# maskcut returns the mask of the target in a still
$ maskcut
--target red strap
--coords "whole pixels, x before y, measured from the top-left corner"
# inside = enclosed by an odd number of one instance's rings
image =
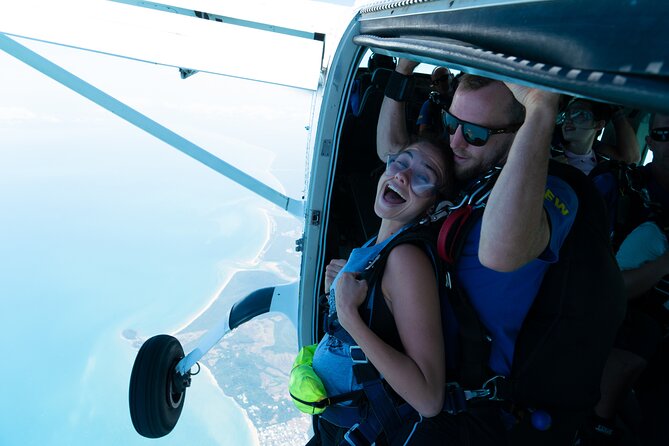
[[[472,213],[472,208],[470,205],[466,205],[459,208],[452,212],[445,220],[440,230],[437,243],[438,254],[443,260],[452,265],[455,261],[453,249],[461,229]]]

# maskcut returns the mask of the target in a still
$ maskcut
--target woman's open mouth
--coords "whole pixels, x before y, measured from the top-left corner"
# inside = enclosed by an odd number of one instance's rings
[[[385,187],[383,194],[383,199],[387,202],[394,204],[400,204],[406,202],[406,199],[398,188],[391,183],[388,183]]]

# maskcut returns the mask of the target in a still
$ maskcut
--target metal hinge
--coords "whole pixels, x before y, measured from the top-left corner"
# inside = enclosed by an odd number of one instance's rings
[[[310,224],[314,225],[316,226],[320,224],[321,218],[320,220],[321,212],[317,210],[312,210],[310,216]]]
[[[321,149],[321,156],[324,156],[329,157],[331,154],[332,145],[332,141],[331,139],[327,139],[322,142]]]

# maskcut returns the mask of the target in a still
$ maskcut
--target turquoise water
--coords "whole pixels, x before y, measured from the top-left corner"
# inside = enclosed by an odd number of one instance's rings
[[[146,184],[131,191],[133,182],[127,174],[120,178],[99,168],[87,165],[80,176],[74,171],[56,180],[14,169],[6,158],[0,198],[3,208],[0,267],[0,293],[3,305],[0,320],[4,342],[0,349],[3,365],[0,376],[6,385],[0,414],[0,445],[65,445],[144,444],[144,440],[133,431],[127,407],[127,387],[137,347],[120,335],[127,329],[136,330],[141,338],[178,329],[211,301],[226,273],[220,263],[243,262],[256,256],[264,244],[268,224],[253,211],[264,204],[240,189],[237,200],[221,205],[212,190],[219,179],[198,173],[197,186],[142,179]],[[240,444],[252,444],[254,436],[242,411],[218,389],[213,380],[198,378],[188,395],[184,414],[174,432],[156,444],[222,444],[223,438],[236,438]],[[31,149],[32,159],[43,157],[42,149]],[[54,172],[68,167],[52,163]]]

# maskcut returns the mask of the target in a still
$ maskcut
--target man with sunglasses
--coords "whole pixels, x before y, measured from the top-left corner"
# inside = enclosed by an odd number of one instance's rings
[[[441,114],[453,154],[456,180],[465,191],[473,183],[485,180],[488,174],[500,168],[481,217],[475,222],[465,239],[462,251],[455,264],[457,280],[492,339],[488,366],[495,375],[510,376],[517,336],[532,304],[537,296],[549,265],[558,261],[560,249],[572,226],[580,205],[574,191],[564,180],[548,175],[550,144],[556,118],[559,98],[557,94],[466,74],[460,78],[451,106]],[[400,60],[386,91],[377,129],[377,153],[383,160],[390,153],[395,153],[410,140],[404,121],[404,102],[410,98],[407,86],[416,63]],[[573,439],[577,426],[577,416],[566,422],[554,423],[549,433],[535,444],[568,444]],[[444,437],[457,437],[458,423],[444,415],[432,422],[445,432]],[[512,435],[532,435],[532,427],[512,430],[511,444],[520,440]],[[486,418],[482,423],[495,431],[495,419]],[[498,442],[504,444],[506,433],[497,431]],[[611,341],[616,328],[611,323],[610,335]]]
[[[424,102],[420,110],[417,122],[419,136],[439,136],[443,130],[441,119],[441,110],[450,106],[455,88],[455,80],[453,75],[447,67],[435,67],[431,75],[431,82],[430,86],[431,90],[429,98]]]
[[[588,175],[599,162],[606,159],[618,160],[629,164],[638,162],[640,158],[640,153],[635,133],[621,108],[611,114],[611,107],[605,104],[574,97],[568,104],[564,112],[559,114],[556,122],[560,130],[553,145],[553,156],[556,160],[572,165]],[[610,118],[616,133],[616,146],[603,143],[596,139]]]

